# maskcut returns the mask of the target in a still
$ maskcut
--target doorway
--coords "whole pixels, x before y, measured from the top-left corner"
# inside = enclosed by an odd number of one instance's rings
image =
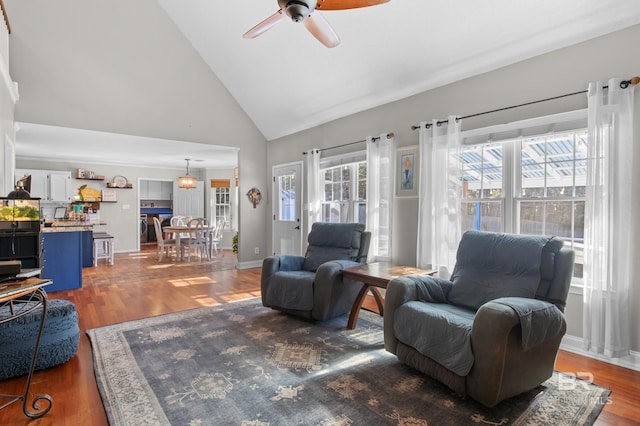
[[[302,236],[301,225],[302,203],[302,162],[273,166],[273,186],[272,193],[274,194],[273,213],[272,239],[273,255],[279,255],[289,254],[294,255],[302,255]]]

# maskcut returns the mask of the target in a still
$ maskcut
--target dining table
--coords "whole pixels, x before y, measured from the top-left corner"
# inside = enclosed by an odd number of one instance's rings
[[[181,234],[189,234],[193,229],[186,225],[177,225],[173,226],[169,225],[162,228],[164,234],[167,235],[174,234],[176,237],[176,258],[180,261],[184,261],[183,251],[181,250],[182,239],[187,237],[181,237]],[[203,228],[207,242],[208,257],[211,258],[213,251],[213,244],[212,239],[215,229],[215,225],[211,224],[205,224]]]

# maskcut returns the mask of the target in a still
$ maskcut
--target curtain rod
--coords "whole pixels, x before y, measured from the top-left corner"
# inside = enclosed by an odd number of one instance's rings
[[[506,107],[483,112],[472,114],[466,116],[458,117],[457,120],[465,119],[483,115],[507,110],[539,103],[576,95],[587,93],[588,90],[583,90],[575,92],[543,99]],[[625,90],[630,85],[636,85],[640,83],[640,77],[636,76],[628,80],[624,80],[620,82],[620,87]],[[437,126],[448,122],[448,120],[436,121]],[[410,129],[415,130],[420,129],[420,125],[412,125]],[[428,123],[425,127],[430,128],[432,124]],[[608,88],[608,86],[604,86],[603,88]]]
[[[335,149],[343,147],[357,144],[366,142],[367,140],[366,139],[362,140],[361,140],[330,147],[321,149],[315,149],[316,153],[317,153],[328,150]],[[392,132],[386,134],[386,138],[389,139],[394,137],[396,135]],[[372,141],[376,141],[380,139],[380,137],[371,137]],[[302,152],[303,155],[306,155],[310,152]]]

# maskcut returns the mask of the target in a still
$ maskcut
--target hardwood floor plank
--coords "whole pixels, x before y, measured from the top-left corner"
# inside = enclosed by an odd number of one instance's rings
[[[236,257],[230,252],[209,262],[171,263],[165,259],[159,263],[154,260],[154,246],[147,246],[139,253],[116,253],[114,266],[100,263],[98,267],[83,268],[83,285],[81,289],[49,293],[50,299],[69,299],[77,305],[81,335],[78,354],[65,364],[35,373],[31,391],[32,396],[41,393],[49,393],[54,400],[52,410],[41,419],[31,420],[24,416],[18,403],[0,411],[0,425],[85,425],[100,426],[108,424],[94,375],[91,345],[85,331],[92,328],[195,308],[225,303],[260,295],[260,268],[235,270]],[[613,390],[612,403],[606,406],[596,425],[640,425],[640,409],[637,402],[640,391],[640,373],[566,352],[560,351],[556,365],[557,369],[568,372],[589,371],[594,373],[596,383]],[[24,388],[25,377],[20,377],[0,382],[0,393],[20,393]],[[364,302],[367,308],[375,311],[376,305],[372,298]]]

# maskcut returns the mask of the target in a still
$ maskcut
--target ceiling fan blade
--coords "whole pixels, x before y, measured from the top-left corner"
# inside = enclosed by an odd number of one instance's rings
[[[248,31],[242,36],[245,38],[255,38],[262,34],[268,30],[276,24],[288,17],[281,8],[277,12],[261,22]]]
[[[316,8],[318,10],[340,10],[358,8],[373,6],[388,2],[390,0],[318,0]]]
[[[318,40],[327,47],[330,48],[334,47],[340,44],[340,39],[324,17],[319,12],[313,12],[303,22],[308,31]]]

